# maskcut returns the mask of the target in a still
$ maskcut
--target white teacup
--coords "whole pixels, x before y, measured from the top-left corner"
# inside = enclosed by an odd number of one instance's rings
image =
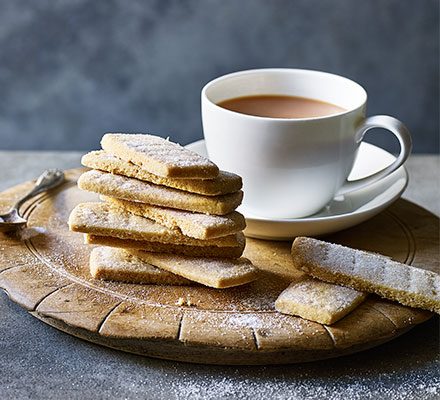
[[[221,169],[237,173],[243,177],[245,195],[243,205],[246,211],[261,217],[272,218],[297,218],[311,215],[319,211],[334,197],[366,186],[390,174],[403,164],[411,152],[411,140],[409,131],[401,122],[390,116],[365,117],[367,93],[360,85],[344,77],[319,71],[292,69],[260,69],[232,73],[213,80],[204,87],[201,94],[203,127],[208,155]],[[304,97],[327,102],[346,109],[341,113],[318,117],[293,119],[260,117],[231,111],[216,105],[224,100],[252,95],[286,95]],[[385,128],[394,134],[400,142],[401,151],[394,163],[379,172],[359,180],[346,181],[353,166],[359,146],[367,130],[376,127]]]

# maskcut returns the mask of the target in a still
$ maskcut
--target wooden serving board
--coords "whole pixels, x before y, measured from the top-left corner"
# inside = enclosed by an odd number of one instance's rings
[[[0,235],[0,285],[12,299],[42,321],[70,334],[99,344],[134,353],[167,359],[201,363],[226,364],[275,364],[308,361],[340,356],[373,347],[396,337],[431,317],[432,313],[406,307],[371,296],[353,312],[335,324],[326,326],[296,317],[279,314],[274,309],[274,301],[282,290],[301,273],[292,269],[290,259],[290,243],[248,239],[245,253],[262,271],[262,277],[254,283],[241,287],[223,290],[217,290],[196,285],[189,287],[125,284],[99,281],[90,277],[88,269],[89,246],[85,245],[81,234],[69,232],[66,221],[72,208],[80,202],[94,200],[98,196],[77,190],[76,181],[82,169],[67,171],[68,181],[62,187],[27,204],[25,214],[29,219],[28,228],[14,236]],[[388,255],[399,261],[432,270],[438,270],[438,231],[439,221],[436,216],[407,201],[399,200],[383,213],[358,227],[324,238],[327,240]],[[0,212],[4,211],[32,185],[28,182],[0,194]],[[180,299],[184,300],[185,306],[175,305]]]

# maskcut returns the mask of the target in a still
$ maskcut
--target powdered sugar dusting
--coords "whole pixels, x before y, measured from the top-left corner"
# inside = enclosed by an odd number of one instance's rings
[[[232,399],[242,400],[246,399],[305,400],[321,399],[342,400],[403,400],[416,399],[431,400],[438,399],[440,394],[440,378],[425,369],[416,367],[416,370],[400,371],[390,370],[381,365],[373,366],[375,359],[359,365],[350,366],[342,359],[295,365],[258,367],[227,367],[193,365],[156,361],[149,371],[155,378],[155,398],[175,400],[180,399],[203,400]],[[121,382],[125,389],[134,397],[145,392],[145,386],[136,381],[129,386]],[[152,382],[145,382],[146,386]]]
[[[105,196],[100,196],[103,200],[122,209],[143,217],[150,218],[160,224],[172,229],[176,229],[186,236],[201,239],[219,237],[238,232],[244,229],[246,225],[243,215],[235,211],[229,214],[222,216],[197,213],[169,208],[160,207],[148,204],[124,200]]]
[[[94,170],[82,174],[78,181],[78,186],[82,189],[117,198],[184,210],[194,211],[213,214],[226,214],[232,212],[241,202],[243,195],[241,191],[229,194],[218,196],[205,196],[176,189],[169,188],[144,181]]]
[[[248,379],[242,380],[230,377],[217,377],[205,383],[201,380],[192,381],[186,377],[182,383],[170,382],[176,399],[248,399],[253,398],[258,400],[263,392],[266,399],[329,399],[336,400],[391,399],[395,400],[414,399],[438,399],[440,392],[440,380],[428,383],[417,381],[420,383],[407,382],[400,385],[398,389],[389,386],[384,383],[372,384],[357,381],[341,386],[338,379],[331,383],[321,383],[305,382],[301,379],[294,381],[287,382],[277,376],[263,383]]]
[[[36,227],[26,227],[18,231],[17,232],[17,236],[18,236],[20,240],[24,241],[36,236],[46,233],[46,229],[43,227],[34,226]]]
[[[90,202],[88,203],[81,203],[74,208],[71,213],[69,219],[69,225],[72,230],[80,232],[126,239],[144,240],[155,241],[163,243],[186,244],[196,246],[217,246],[221,247],[238,246],[241,234],[230,235],[219,238],[210,239],[202,241],[182,235],[179,230],[171,230],[151,220],[128,212],[119,208],[115,209],[109,203],[98,203]]]
[[[440,275],[434,272],[414,267],[394,261],[389,258],[376,254],[322,241],[316,239],[297,237],[294,242],[292,249],[295,265],[315,277],[326,281],[349,286],[358,290],[376,294],[383,297],[411,307],[427,309],[436,312],[440,312]]]
[[[101,170],[158,184],[190,192],[207,195],[219,195],[236,192],[242,188],[242,179],[237,175],[230,172],[220,171],[218,177],[211,179],[196,179],[174,178],[164,177],[152,174],[143,168],[130,162],[121,159],[104,151],[93,151],[83,156],[81,161],[84,166],[95,169]]]
[[[131,162],[144,168],[151,173],[162,176],[177,176],[191,178],[214,178],[218,176],[219,171],[217,166],[207,158],[200,155],[177,144],[169,141],[157,136],[145,134],[113,134],[109,133],[104,135],[101,141],[102,148],[106,151],[121,158],[126,161]]]
[[[165,139],[157,136],[145,134],[106,134],[102,141],[103,149],[106,149],[107,142],[111,139],[113,143],[116,143],[127,148],[143,154],[147,158],[151,158],[157,161],[167,163],[172,163],[181,166],[192,166],[197,163],[201,166],[210,166],[214,164],[205,157],[198,154],[177,144],[170,141],[169,138]]]
[[[207,286],[222,288],[236,286],[253,281],[258,277],[257,270],[247,258],[231,259],[206,258],[183,256],[172,254],[153,253],[138,251],[133,253],[140,259],[153,265]]]
[[[227,320],[228,324],[230,324],[238,328],[248,328],[255,329],[268,328],[268,319],[263,320],[260,314],[252,313],[246,313],[240,314],[232,314]]]

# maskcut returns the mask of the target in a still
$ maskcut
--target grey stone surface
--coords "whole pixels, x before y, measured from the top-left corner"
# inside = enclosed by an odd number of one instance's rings
[[[0,292],[0,399],[140,399],[345,399],[438,399],[440,395],[439,358],[439,321],[438,316],[415,328],[408,333],[384,345],[355,355],[313,363],[285,366],[235,367],[197,365],[152,359],[128,354],[95,345],[67,335],[37,320],[7,298],[6,294]],[[53,152],[0,152],[0,190],[36,176],[44,169],[50,167],[68,168],[79,166],[80,152],[57,153]],[[410,182],[405,197],[439,214],[439,156],[413,156],[408,163]]]
[[[440,216],[440,157],[432,155],[412,155],[405,164],[409,174],[409,184],[403,195],[403,197],[408,199],[415,203],[420,205],[434,213],[438,216]]]
[[[96,147],[104,131],[136,131],[157,133],[185,144],[201,137],[199,93],[203,85],[214,77],[237,70],[266,67],[293,67],[325,70],[347,76],[361,83],[369,92],[369,114],[389,114],[403,120],[413,133],[415,152],[438,153],[439,145],[439,2],[435,0],[312,0],[184,0],[60,0],[56,1],[0,0],[0,149],[50,149],[81,150]],[[375,141],[391,149],[395,145],[391,137],[380,132]]]

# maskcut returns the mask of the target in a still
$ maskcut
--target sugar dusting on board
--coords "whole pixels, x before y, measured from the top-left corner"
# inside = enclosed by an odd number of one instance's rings
[[[199,374],[191,373],[179,363],[174,372],[170,362],[159,372],[163,378],[157,385],[157,397],[166,398],[191,398],[200,399],[235,398],[239,399],[253,397],[284,398],[332,398],[336,399],[385,398],[401,399],[418,397],[427,399],[438,398],[440,391],[439,379],[419,372],[423,366],[408,360],[407,371],[402,372],[397,361],[388,368],[381,368],[380,362],[366,369],[361,362],[346,368],[347,376],[331,371],[338,360],[327,360],[315,364],[325,365],[327,369],[317,368],[318,373],[302,373],[303,369],[301,365],[276,368],[257,369],[264,374],[246,373],[246,367],[228,369],[232,373],[222,373],[220,368],[210,367],[201,367]],[[50,230],[44,236],[48,241],[47,249],[42,246],[39,250],[46,258],[50,258],[49,252],[54,251],[57,255],[51,256],[61,268],[74,270],[76,277],[87,272],[86,254],[82,254],[82,247],[80,237],[76,239],[66,231],[65,222],[54,220],[53,225],[59,238],[52,237]],[[219,302],[215,292],[192,288],[183,291],[194,293],[195,301],[205,301],[207,293],[218,301],[214,305],[222,308],[226,302],[234,302],[234,311],[240,312],[247,307],[260,309],[264,307],[272,310],[273,294],[275,286],[282,286],[281,281],[273,287],[267,282],[258,286],[251,286],[252,291],[245,287],[231,294],[224,294]],[[257,329],[261,327],[262,319],[259,314],[231,314],[233,326]],[[149,300],[150,288],[139,290],[133,285],[131,295]],[[156,296],[150,301],[165,302],[169,293],[163,293],[163,288],[157,288],[157,292],[161,291],[163,297]],[[141,389],[139,383],[131,388],[133,393]],[[168,301],[176,302],[178,298],[187,299],[182,294]],[[99,292],[92,301],[102,302]],[[119,285],[110,286],[116,291]],[[42,239],[37,235],[36,242]],[[124,386],[129,389],[129,382]],[[394,379],[400,380],[397,385]],[[168,377],[168,373],[175,376]]]
[[[25,241],[23,240],[28,240],[32,238],[45,233],[46,231],[47,230],[43,227],[36,226],[34,227],[27,227],[17,231],[17,235],[20,240]]]

